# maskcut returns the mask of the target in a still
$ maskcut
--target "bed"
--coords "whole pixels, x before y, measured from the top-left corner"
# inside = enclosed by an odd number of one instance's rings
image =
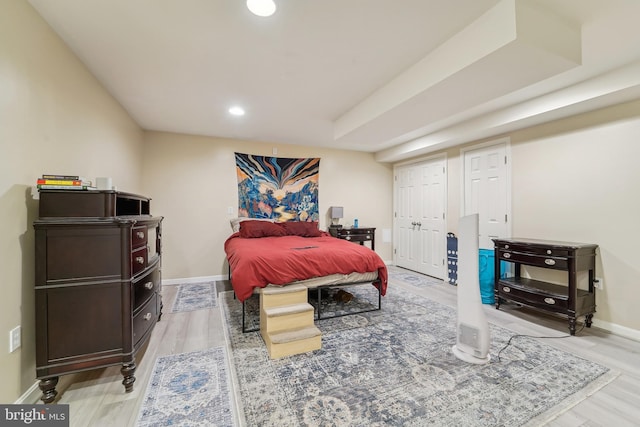
[[[310,288],[326,287],[370,283],[377,288],[379,297],[386,295],[387,281],[387,267],[377,253],[367,247],[333,237],[329,234],[318,229],[317,223],[309,222],[287,222],[278,224],[265,221],[242,221],[238,231],[233,233],[226,241],[224,247],[229,265],[230,279],[236,298],[243,303],[258,289],[268,286],[286,286],[292,284],[302,284]],[[319,312],[318,319],[323,319]]]

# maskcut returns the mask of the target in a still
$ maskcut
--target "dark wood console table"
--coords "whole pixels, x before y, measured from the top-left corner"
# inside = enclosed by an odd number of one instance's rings
[[[371,242],[371,249],[375,251],[375,232],[376,228],[366,227],[342,227],[340,228],[330,227],[329,232],[335,237],[346,240],[359,243],[360,245],[364,245],[365,242]]]
[[[577,318],[585,315],[585,326],[591,327],[593,315],[596,310],[594,280],[595,282],[595,258],[598,245],[530,239],[493,239],[495,246],[495,287],[496,309],[499,309],[501,302],[507,300],[519,303],[540,310],[568,317],[570,334],[575,335]],[[521,277],[521,265],[526,265],[567,272],[567,284],[564,286],[533,279]],[[588,270],[588,289],[577,289],[577,273]],[[514,277],[502,278],[501,264],[504,261],[514,264]]]

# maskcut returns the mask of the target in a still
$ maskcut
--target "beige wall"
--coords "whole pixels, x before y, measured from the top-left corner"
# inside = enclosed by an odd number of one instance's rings
[[[527,237],[598,244],[597,276],[604,278],[604,290],[597,292],[597,311],[594,325],[640,340],[640,319],[635,312],[639,293],[638,282],[640,275],[640,220],[640,199],[638,187],[640,180],[640,168],[635,164],[640,158],[640,101],[635,101],[526,129],[506,135],[511,140],[512,210],[512,233],[514,237]],[[460,147],[447,150],[448,166],[448,230],[457,233],[457,224],[460,214],[461,172]],[[530,273],[544,280],[562,282],[564,276],[533,269]],[[484,142],[484,140],[465,145],[470,146]]]
[[[238,202],[234,152],[271,156],[273,147],[277,148],[279,157],[320,157],[319,198],[322,229],[329,223],[326,214],[331,205],[344,206],[345,217],[341,223],[348,224],[358,217],[360,225],[376,227],[376,250],[385,262],[391,260],[391,244],[382,242],[382,229],[392,229],[392,167],[375,162],[372,154],[277,144],[271,144],[154,132],[145,132],[144,192],[152,198],[152,212],[164,216],[163,229],[163,280],[226,275],[227,270],[223,245],[231,233],[229,219],[236,216]],[[233,210],[233,216],[226,212],[230,206]]]
[[[2,295],[0,301],[0,403],[14,403],[35,381],[34,244],[33,220],[37,217],[38,203],[31,197],[31,188],[41,173],[78,174],[92,178],[112,175],[115,185],[135,191],[140,188],[140,177],[142,132],[139,128],[26,2],[21,0],[0,0],[0,284]],[[13,353],[8,352],[8,332],[18,325],[22,325],[22,347]]]

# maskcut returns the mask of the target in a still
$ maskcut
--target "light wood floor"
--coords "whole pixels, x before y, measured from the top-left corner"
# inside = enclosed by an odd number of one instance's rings
[[[225,341],[221,316],[218,308],[179,313],[170,313],[177,291],[177,286],[164,286],[162,291],[165,310],[162,319],[156,326],[146,349],[139,353],[135,387],[133,393],[125,393],[118,367],[103,369],[61,377],[57,389],[60,394],[58,403],[66,403],[70,405],[71,426],[135,426],[139,410],[155,359],[159,356],[200,350],[214,346],[224,345]],[[550,345],[599,363],[619,372],[619,377],[546,425],[556,427],[594,426],[610,427],[640,426],[640,343],[606,333],[595,328],[585,328],[574,337],[543,340]],[[566,320],[509,305],[502,305],[500,311],[490,306],[484,306],[489,321],[518,333],[539,336],[557,336],[566,335],[568,331]],[[408,285],[392,284],[425,296],[436,301],[455,307],[457,287],[445,284],[418,289]],[[228,282],[217,282],[218,289],[229,289]]]

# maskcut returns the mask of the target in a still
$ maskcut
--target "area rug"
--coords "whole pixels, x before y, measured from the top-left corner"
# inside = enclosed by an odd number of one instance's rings
[[[393,266],[388,266],[388,275],[390,280],[399,280],[406,283],[419,287],[442,284],[443,281],[438,279],[434,278],[399,267]]]
[[[217,306],[217,299],[215,282],[207,282],[205,283],[191,283],[179,284],[176,298],[171,312],[181,312],[212,308]]]
[[[197,425],[220,426],[235,426],[229,384],[228,364],[224,347],[217,347],[201,351],[159,357],[156,361],[138,418],[137,426]]]
[[[514,333],[491,324],[491,362],[486,365],[467,364],[454,357],[451,350],[455,342],[456,311],[451,308],[390,285],[389,292],[383,299],[382,310],[316,322],[323,333],[321,350],[271,361],[259,333],[241,333],[241,305],[225,293],[221,303],[231,350],[236,391],[246,426],[373,426],[392,425],[415,426],[508,426],[541,425],[614,379],[615,375],[606,367],[554,348],[538,340],[519,337],[496,357]]]

